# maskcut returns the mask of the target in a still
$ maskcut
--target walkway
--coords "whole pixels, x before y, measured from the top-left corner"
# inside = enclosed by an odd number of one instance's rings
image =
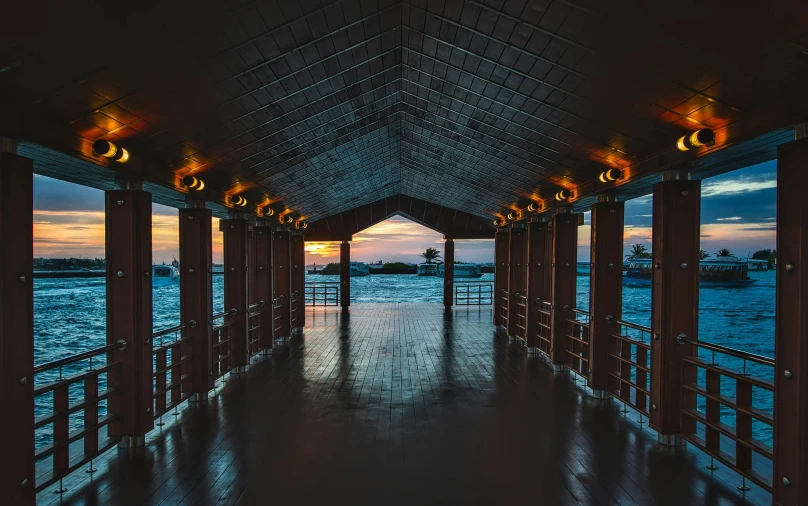
[[[674,505],[771,503],[768,496],[752,490],[756,502],[745,501],[735,487],[741,478],[719,471],[713,476],[704,468],[708,461],[691,450],[672,451],[657,445],[654,434],[635,423],[636,414],[622,415],[612,402],[590,400],[569,378],[553,375],[542,359],[527,355],[519,345],[493,335],[491,309],[458,309],[445,313],[440,305],[368,304],[352,306],[349,317],[334,309],[308,309],[305,334],[276,349],[271,359],[257,361],[245,376],[231,378],[205,409],[186,410],[174,422],[151,434],[142,456],[113,451],[93,477],[80,471],[64,482],[68,490],[61,504],[126,505],[262,505],[266,504],[445,505],[666,504]],[[39,504],[59,503],[59,496],[46,490],[39,497]]]

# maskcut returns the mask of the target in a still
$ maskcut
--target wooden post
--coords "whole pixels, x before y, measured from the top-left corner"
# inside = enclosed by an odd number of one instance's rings
[[[272,228],[266,225],[253,226],[253,245],[255,252],[252,272],[254,277],[254,299],[256,303],[263,301],[262,315],[258,318],[253,320],[252,326],[260,325],[260,341],[255,342],[250,349],[254,353],[272,349],[272,308],[273,304],[272,289]]]
[[[191,342],[187,350],[192,357],[192,361],[187,371],[191,374],[192,401],[202,401],[207,399],[208,392],[213,386],[211,371],[211,351],[212,281],[212,214],[203,201],[189,201],[188,208],[180,209],[179,216],[180,278],[180,294],[181,320],[183,324],[194,321],[195,325],[184,330],[183,334],[189,337]]]
[[[0,438],[0,493],[5,503],[18,505],[35,506],[35,498],[33,367],[34,362],[33,323],[33,162],[14,153],[0,152],[0,396],[3,400],[3,430]]]
[[[152,261],[151,194],[143,191],[140,181],[121,181],[119,190],[106,191],[106,259],[107,343],[112,344],[122,340],[127,343],[126,349],[110,352],[108,362],[122,362],[120,373],[109,373],[109,387],[119,389],[118,400],[110,400],[109,411],[120,416],[110,427],[111,436],[121,436],[120,446],[128,448],[144,445],[146,432],[153,428],[152,343],[153,324],[152,301]]]
[[[597,203],[593,205],[591,216],[590,308],[589,359],[588,384],[598,398],[604,396],[608,387],[609,371],[609,335],[618,330],[616,324],[607,322],[607,316],[619,321],[622,316],[622,276],[623,254],[624,203],[616,201],[614,195],[599,195]]]
[[[805,196],[805,189],[808,182],[808,139],[802,139],[778,147],[777,182],[777,261],[776,284],[774,426],[774,447],[773,498],[776,505],[792,505],[808,503],[808,401],[808,200]]]
[[[681,445],[681,395],[682,373],[681,359],[685,356],[694,353],[693,346],[678,344],[677,337],[681,334],[690,339],[697,339],[698,313],[700,224],[700,182],[677,178],[676,173],[665,172],[663,182],[654,185],[653,202],[653,269],[652,282],[651,399],[650,426],[657,430],[660,443],[668,445]]]
[[[527,232],[528,256],[526,261],[527,281],[526,294],[528,298],[527,305],[526,330],[526,345],[529,349],[538,347],[540,343],[537,335],[539,322],[538,311],[541,306],[541,301],[550,301],[551,255],[552,236],[550,224],[546,222],[534,222],[528,224]]]
[[[293,298],[297,300],[295,311],[293,328],[298,329],[302,329],[305,325],[305,296],[304,292],[305,282],[305,248],[304,237],[301,232],[292,232],[291,239],[291,291]]]
[[[511,336],[525,338],[525,321],[519,316],[520,310],[521,297],[526,295],[526,254],[527,230],[523,224],[514,224],[509,235],[508,286],[508,322],[507,333]]]
[[[341,306],[344,308],[350,307],[350,241],[346,240],[342,240],[340,247],[340,290]]]
[[[279,311],[275,316],[281,315],[278,322],[274,324],[277,331],[274,335],[275,338],[289,338],[291,334],[290,320],[291,322],[291,310],[290,297],[291,293],[290,264],[290,235],[288,230],[278,230],[274,232],[272,241],[273,245],[274,277],[273,284],[274,294],[274,298],[278,300]]]
[[[226,312],[236,309],[236,313],[228,316],[226,322],[233,322],[229,334],[235,337],[228,345],[228,369],[232,369],[237,374],[244,372],[248,363],[248,289],[248,242],[247,238],[248,228],[246,220],[240,217],[223,220],[224,272],[224,307]]]
[[[553,218],[553,251],[552,274],[552,306],[550,348],[550,360],[557,370],[563,369],[564,365],[568,363],[569,357],[565,350],[568,346],[568,341],[565,336],[568,328],[567,320],[573,318],[573,313],[568,309],[576,307],[577,277],[577,244],[579,215],[570,213],[563,207]]]
[[[443,294],[444,308],[450,308],[453,306],[454,298],[454,273],[455,249],[454,240],[450,238],[445,238],[444,253],[444,263]]]
[[[494,326],[505,328],[507,324],[507,316],[503,307],[503,302],[502,297],[507,295],[508,291],[508,267],[509,245],[509,238],[510,230],[505,228],[499,228],[495,235],[495,264],[494,281],[493,306]]]

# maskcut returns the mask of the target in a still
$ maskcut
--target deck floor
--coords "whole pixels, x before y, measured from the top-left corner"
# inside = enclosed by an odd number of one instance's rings
[[[657,445],[653,432],[636,424],[637,414],[621,414],[614,402],[593,400],[567,376],[553,374],[542,358],[529,355],[520,344],[494,335],[490,308],[462,308],[446,312],[436,304],[357,304],[345,315],[335,308],[308,308],[305,333],[274,349],[272,357],[255,361],[246,375],[231,377],[204,408],[184,410],[173,422],[149,434],[145,449],[135,453],[115,449],[97,463],[98,473],[74,473],[64,484],[68,491],[61,496],[48,489],[39,494],[39,504],[98,505],[177,505],[350,504],[354,505],[633,504],[689,505],[712,504],[770,504],[771,498],[756,486],[744,496],[736,488],[741,478],[722,469],[710,474],[705,457],[689,449],[672,450]]]

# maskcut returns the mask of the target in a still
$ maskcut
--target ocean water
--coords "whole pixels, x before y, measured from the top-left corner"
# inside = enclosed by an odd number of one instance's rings
[[[105,345],[105,282],[103,278],[75,279],[35,279],[34,296],[35,365],[42,364]],[[745,288],[701,288],[700,293],[699,339],[771,357],[774,352],[775,271],[749,273],[758,282]],[[351,278],[351,298],[353,302],[442,302],[442,278],[410,275],[378,275]],[[178,325],[180,317],[178,283],[154,287],[154,330]],[[650,288],[623,288],[623,319],[641,325],[650,325]],[[589,277],[578,276],[578,309],[588,309]],[[214,312],[223,311],[223,276],[213,276]],[[771,412],[771,394],[756,388],[752,391],[755,407]],[[773,371],[767,367],[748,363],[746,373],[773,381]],[[51,411],[53,404],[52,396],[44,395],[36,399],[35,407],[37,415]],[[757,437],[767,443],[771,444],[771,429],[755,421],[753,429]],[[716,356],[716,362],[743,371],[743,361],[729,357]],[[37,446],[45,444],[52,439],[51,426],[37,430]],[[36,376],[36,385],[58,379],[60,371],[50,371]],[[87,363],[65,366],[61,372],[64,377],[86,369]],[[307,275],[307,281],[329,282],[338,280],[338,276]],[[80,383],[70,390],[71,401],[81,398],[82,392]],[[734,385],[724,380],[721,388],[728,395],[734,394]],[[71,429],[78,428],[83,422],[79,413],[71,418]],[[734,416],[725,410],[721,421],[734,426]],[[481,280],[493,280],[493,274],[485,274]],[[103,364],[103,357],[94,360],[94,366]],[[710,359],[710,354],[702,351],[701,356]],[[103,377],[99,389],[105,388]]]

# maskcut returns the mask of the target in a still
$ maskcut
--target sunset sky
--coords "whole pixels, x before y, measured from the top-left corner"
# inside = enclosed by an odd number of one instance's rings
[[[776,162],[773,161],[705,180],[702,187],[701,247],[711,253],[726,247],[741,257],[760,249],[775,248],[776,187]],[[34,176],[34,254],[38,257],[104,257],[104,194],[100,191],[40,176]],[[429,246],[442,250],[443,244],[442,235],[401,217],[393,217],[354,236],[351,247],[352,259],[360,261],[394,261],[419,262],[419,254]],[[156,263],[169,262],[179,255],[177,209],[153,204],[153,258]],[[627,202],[624,248],[628,250],[632,243],[646,243],[650,248],[652,199],[648,196]],[[471,262],[493,262],[493,240],[458,240],[456,244],[456,260]],[[338,243],[307,243],[307,264],[337,262],[339,254]],[[579,259],[586,260],[589,254],[589,213],[585,213],[585,226],[579,227]],[[222,263],[222,242],[217,220],[213,219],[214,263]]]

